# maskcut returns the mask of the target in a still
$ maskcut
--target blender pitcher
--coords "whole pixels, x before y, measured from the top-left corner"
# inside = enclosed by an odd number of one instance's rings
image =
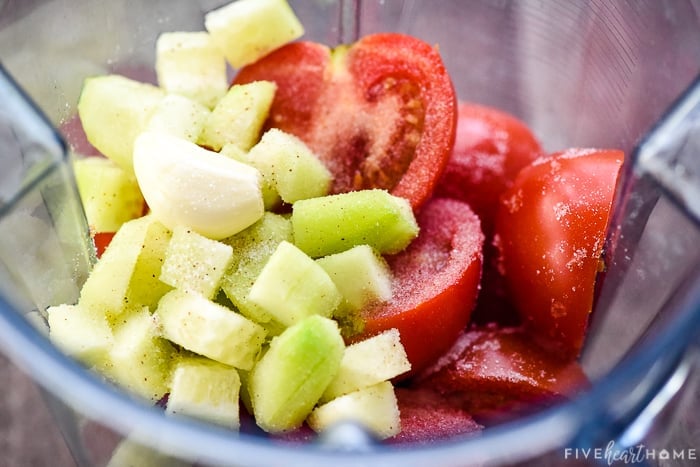
[[[599,281],[593,320],[581,361],[593,386],[574,400],[484,431],[480,436],[426,446],[389,447],[377,444],[355,425],[340,425],[309,445],[290,447],[250,433],[237,434],[196,420],[167,417],[160,409],[133,399],[60,352],[48,341],[43,311],[51,304],[74,302],[95,258],[72,172],[65,123],[73,117],[84,77],[115,72],[152,80],[155,44],[159,32],[203,30],[203,13],[229,2],[219,0],[134,2],[125,0],[0,0],[0,332],[0,348],[42,388],[46,400],[78,466],[100,466],[130,456],[153,465],[322,466],[433,466],[606,464],[616,454],[618,463],[630,459],[641,465],[695,465],[700,455],[700,429],[692,414],[700,405],[698,393],[700,321],[700,5],[697,1],[645,1],[485,0],[464,2],[456,0],[290,0],[306,29],[306,38],[332,45],[350,42],[367,33],[401,31],[438,45],[460,99],[504,109],[525,121],[550,152],[568,147],[618,147],[626,152],[626,165],[606,249],[608,269]]]

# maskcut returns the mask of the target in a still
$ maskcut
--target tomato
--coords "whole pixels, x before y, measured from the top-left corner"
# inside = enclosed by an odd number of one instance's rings
[[[255,63],[241,69],[234,80],[234,84],[263,80],[274,81],[278,86],[265,128],[275,127],[298,136],[317,154],[334,176],[332,193],[369,188],[382,188],[409,200],[416,212],[431,195],[448,159],[454,142],[456,122],[456,99],[453,85],[437,50],[419,39],[396,33],[367,35],[355,43],[331,49],[324,45],[310,42],[296,42],[280,48]]]
[[[417,388],[429,388],[448,398],[473,415],[479,421],[510,418],[517,412],[550,405],[568,399],[590,385],[579,363],[571,359],[561,359],[551,352],[536,345],[528,331],[521,327],[499,327],[490,325],[483,327],[474,327],[463,333],[449,351],[436,363],[422,374],[417,381]]]
[[[444,173],[436,188],[435,196],[448,197],[462,200],[468,203],[481,219],[483,231],[490,238],[500,194],[512,185],[513,181],[521,169],[535,160],[542,154],[542,149],[536,137],[524,123],[515,117],[503,111],[490,107],[467,102],[459,102],[456,137],[454,147]]]
[[[97,232],[92,235],[93,237],[93,241],[95,245],[97,257],[101,257],[104,251],[107,247],[111,241],[115,234],[115,232]]]
[[[406,376],[414,374],[431,363],[448,349],[467,324],[476,298],[481,274],[483,238],[478,218],[465,202],[447,199],[432,199],[426,204],[417,217],[420,228],[419,236],[402,252],[387,258],[394,277],[392,300],[364,310],[365,328],[359,339],[393,328],[398,329],[412,368]]]
[[[461,100],[458,105],[458,118],[455,144],[446,168],[435,190],[435,196],[450,197],[467,202],[481,219],[482,227],[487,239],[484,252],[485,260],[481,291],[472,319],[480,323],[497,322],[508,325],[518,324],[519,319],[505,292],[505,286],[496,266],[496,255],[490,241],[500,194],[511,186],[519,171],[539,157],[543,152],[538,140],[527,126],[513,115],[498,109]]]
[[[494,241],[500,250],[499,260],[509,293],[524,322],[535,335],[566,355],[578,355],[582,346],[592,308],[596,275],[602,267],[601,256],[618,178],[624,155],[617,150],[571,149],[539,160],[522,170],[511,188],[503,194],[497,215]]]
[[[461,437],[478,434],[483,427],[473,419],[469,412],[445,399],[440,393],[427,389],[417,389],[397,387],[395,391],[400,412],[401,432],[386,441],[390,444],[417,443],[422,444],[447,440],[458,436]]]

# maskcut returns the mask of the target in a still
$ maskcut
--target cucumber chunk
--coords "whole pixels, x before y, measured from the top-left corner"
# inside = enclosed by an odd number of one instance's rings
[[[392,329],[353,344],[347,347],[337,375],[327,388],[323,395],[321,400],[325,402],[335,398],[395,377],[410,370],[411,366],[401,341],[398,330]]]
[[[326,387],[335,376],[338,370],[344,350],[344,343],[337,325],[335,321],[317,315],[308,317],[297,324],[286,329],[283,333],[272,340],[270,347],[249,375],[248,388],[256,421],[263,430],[274,433],[292,430],[300,426],[315,406]]]
[[[122,317],[122,323],[115,327],[114,336],[114,343],[111,349],[107,360],[96,367],[102,370],[106,375],[128,391],[155,402],[161,399],[170,389],[172,363],[177,355],[175,349],[169,342],[158,335],[157,327],[150,312],[146,307],[141,310],[133,311]]]
[[[158,38],[156,45],[156,60],[155,65],[158,83],[160,87],[170,93],[175,93],[190,98],[211,110],[226,93],[229,85],[227,77],[226,61],[220,49],[216,46],[207,32],[203,31],[194,32],[172,32],[162,33]]]
[[[193,464],[162,453],[135,441],[135,440],[128,438],[120,442],[113,451],[110,459],[105,467],[191,467]]]
[[[238,368],[248,370],[252,368],[259,354],[266,335],[265,331],[262,327],[239,314],[196,293],[175,289],[164,296],[159,303],[156,313],[163,337],[193,352],[219,362]]]
[[[387,301],[392,297],[392,273],[385,259],[368,245],[358,245],[346,251],[323,257],[316,260],[319,265],[327,272],[340,291],[351,310],[355,311],[360,310],[372,303]]]
[[[266,119],[276,91],[276,83],[269,81],[258,81],[240,85],[233,85],[208,116],[198,140],[199,144],[218,152],[227,144],[234,144],[246,152],[259,140],[261,130]]]
[[[83,306],[112,318],[119,315],[127,309],[137,309],[144,305],[154,308],[158,301],[170,288],[159,280],[162,259],[171,234],[169,230],[153,217],[149,215],[128,222],[122,225],[89,275],[80,293],[79,304]]]
[[[250,289],[249,300],[261,307],[281,323],[288,326],[299,322],[310,315],[318,315],[330,317],[341,302],[342,296],[331,279],[321,266],[291,243],[283,241],[279,245],[266,264]]]
[[[144,130],[153,111],[166,93],[156,86],[132,80],[118,75],[107,75],[88,78],[85,81],[78,104],[78,113],[88,141],[105,156],[111,159],[129,173],[133,173],[132,153],[135,139]]]
[[[370,430],[380,439],[386,439],[399,433],[401,429],[400,414],[396,397],[392,384],[385,381],[340,397],[316,408],[309,416],[307,421],[310,427],[317,432],[323,431],[332,425],[344,421],[352,421],[360,424]]]
[[[124,170],[112,160],[100,157],[85,157],[75,159],[73,165],[76,180],[81,200],[90,228],[96,232],[116,232],[123,223],[141,216],[144,206],[144,200],[134,175]]]
[[[185,415],[208,421],[234,429],[238,429],[240,424],[239,417],[239,393],[241,381],[235,368],[201,357],[186,357],[179,360],[174,368],[171,386],[166,407],[166,413]]]
[[[238,68],[255,61],[275,49],[302,36],[304,32],[304,28],[286,0],[238,0],[208,13],[205,17],[205,27],[232,67]]]
[[[184,96],[173,94],[168,94],[160,101],[153,111],[144,131],[157,131],[169,134],[184,139],[193,143],[197,141],[209,114],[209,110],[201,104]]]
[[[221,288],[229,299],[241,314],[259,323],[267,323],[272,319],[272,315],[249,299],[250,291],[256,279],[281,242],[292,240],[292,230],[290,221],[284,216],[268,212],[265,212],[261,219],[250,227],[239,233],[222,241],[232,246],[233,256],[229,269],[222,280]]]
[[[185,227],[180,226],[174,229],[166,252],[161,271],[160,280],[165,283],[175,288],[190,290],[211,299],[219,290],[221,281],[231,261],[233,254],[233,250],[230,245],[204,237]]]
[[[104,316],[93,311],[77,305],[64,305],[50,306],[47,310],[49,329],[49,336],[52,342],[67,354],[89,366],[105,360],[114,340],[112,330]]]
[[[251,148],[247,156],[249,162],[261,172],[264,180],[271,184],[284,202],[291,204],[299,200],[323,196],[329,192],[332,176],[325,166],[302,140],[291,134],[272,128],[265,132],[258,143]]]
[[[382,254],[392,254],[400,252],[417,236],[419,228],[410,205],[407,200],[392,195],[385,190],[371,189],[303,200],[294,203],[292,218],[294,241],[299,248],[310,256],[316,258],[344,251],[358,245],[368,244]]]

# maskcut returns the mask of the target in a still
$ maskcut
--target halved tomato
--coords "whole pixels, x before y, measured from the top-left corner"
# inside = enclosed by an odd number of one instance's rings
[[[499,260],[511,298],[524,322],[534,334],[564,354],[576,356],[582,347],[593,303],[596,276],[603,266],[601,258],[618,179],[624,155],[620,150],[571,149],[539,160],[522,170],[511,188],[503,194],[497,215],[494,241],[500,250]]]
[[[265,128],[276,127],[293,134],[305,141],[330,170],[334,178],[332,189],[334,193],[370,188],[382,188],[407,199],[416,212],[431,195],[448,159],[454,142],[457,111],[453,85],[436,48],[414,37],[395,33],[385,33],[365,36],[356,43],[331,49],[324,45],[311,42],[296,42],[278,49],[255,63],[241,69],[234,80],[234,84],[263,80],[276,82],[277,90]]]
[[[391,328],[397,328],[412,368],[403,378],[416,373],[431,363],[450,347],[457,337],[466,327],[478,293],[482,264],[483,236],[478,218],[467,204],[460,201],[448,199],[432,199],[426,204],[417,217],[420,228],[419,236],[401,253],[387,258],[394,276],[393,299],[364,311],[365,327],[361,339]]]

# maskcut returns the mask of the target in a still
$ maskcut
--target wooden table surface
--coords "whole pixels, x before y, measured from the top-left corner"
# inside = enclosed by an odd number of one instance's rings
[[[5,356],[0,353],[0,384],[2,388],[2,396],[0,396],[0,467],[72,467],[76,466],[67,447],[48,410],[37,387],[26,375],[18,370]]]

